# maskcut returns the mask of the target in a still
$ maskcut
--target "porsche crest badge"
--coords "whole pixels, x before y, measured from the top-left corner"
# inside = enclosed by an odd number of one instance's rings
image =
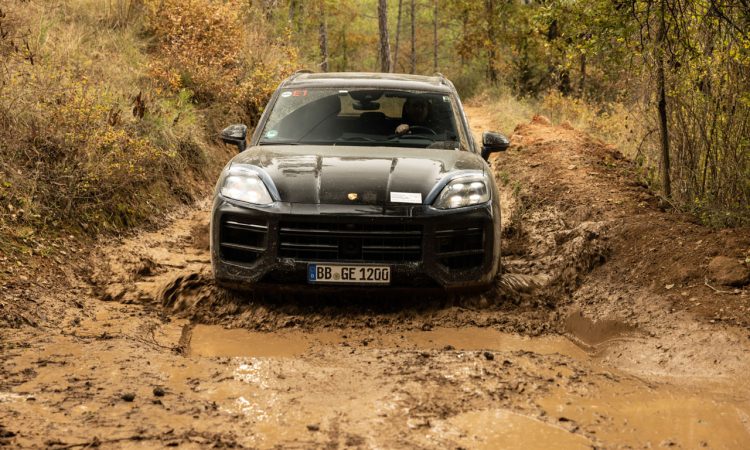
[[[353,192],[352,193],[348,193],[348,195],[347,196],[350,201],[354,201],[358,199],[358,194]]]

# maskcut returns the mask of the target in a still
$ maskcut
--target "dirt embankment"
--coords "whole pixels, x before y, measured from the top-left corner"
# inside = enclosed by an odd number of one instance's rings
[[[660,207],[660,203],[636,179],[632,166],[617,151],[574,130],[538,119],[515,129],[510,151],[492,157],[492,166],[503,193],[504,274],[486,295],[441,298],[255,297],[222,291],[211,283],[207,235],[208,203],[176,212],[166,227],[100,246],[85,258],[74,256],[58,278],[16,279],[5,285],[3,311],[14,311],[19,328],[0,328],[0,442],[15,447],[69,448],[100,445],[113,448],[165,445],[185,447],[400,448],[625,448],[657,446],[739,448],[750,439],[748,288],[721,276],[743,269],[750,245],[749,230],[710,231]],[[493,120],[478,107],[467,110],[477,131],[493,129]]]

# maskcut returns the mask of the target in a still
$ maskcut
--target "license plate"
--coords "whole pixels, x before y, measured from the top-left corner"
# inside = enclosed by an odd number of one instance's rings
[[[376,265],[355,265],[321,264],[308,264],[308,283],[315,283],[344,284],[363,284],[386,285],[390,284],[391,270],[390,266]]]

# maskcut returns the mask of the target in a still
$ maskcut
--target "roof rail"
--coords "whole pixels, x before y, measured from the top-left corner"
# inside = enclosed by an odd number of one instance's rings
[[[436,71],[435,76],[439,77],[440,79],[441,84],[448,87],[453,90],[455,90],[455,86],[452,82],[452,81],[446,78],[442,73]]]
[[[313,73],[313,71],[308,69],[298,69],[292,74],[290,78],[294,78],[300,74]]]
[[[292,74],[284,80],[282,81],[281,85],[284,85],[289,82],[293,80],[298,76],[302,74],[310,73],[314,73],[311,70],[307,69],[298,69]]]
[[[450,84],[444,75],[440,72],[436,72],[432,75],[440,78],[441,84],[445,85],[449,85]]]

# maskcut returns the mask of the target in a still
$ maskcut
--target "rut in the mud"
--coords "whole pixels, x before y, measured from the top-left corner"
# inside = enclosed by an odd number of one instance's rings
[[[98,267],[92,277],[103,299],[159,305],[169,314],[197,322],[268,331],[291,327],[372,327],[386,325],[405,327],[478,325],[499,327],[507,331],[538,334],[560,329],[556,315],[559,309],[590,269],[605,261],[608,249],[605,222],[586,222],[570,225],[563,220],[563,213],[552,206],[524,213],[523,219],[515,217],[521,213],[520,199],[509,199],[503,221],[504,272],[489,291],[476,295],[439,295],[384,298],[375,292],[364,295],[310,295],[302,291],[293,295],[233,292],[215,286],[211,278],[208,249],[205,241],[207,212],[196,211],[191,218],[175,227],[123,243],[112,256],[100,255],[106,264]]]

